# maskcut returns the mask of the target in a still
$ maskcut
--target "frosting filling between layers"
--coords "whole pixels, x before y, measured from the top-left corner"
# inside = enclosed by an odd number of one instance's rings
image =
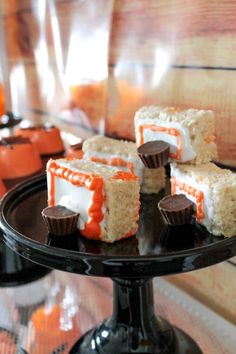
[[[192,160],[196,157],[196,153],[192,145],[188,129],[183,126],[177,122],[164,122],[158,119],[142,119],[138,118],[140,119],[136,119],[137,141],[138,146],[150,141],[158,140],[166,142],[170,145],[170,153],[169,157],[175,159],[179,161],[184,162]]]
[[[194,203],[196,212],[196,218],[198,222],[206,227],[208,231],[212,232],[212,223],[214,211],[211,189],[206,184],[202,183],[198,183],[192,178],[183,173],[178,170],[173,166],[171,166],[171,184],[172,194],[183,194]]]
[[[88,210],[91,204],[92,196],[92,192],[86,188],[82,187],[78,188],[77,186],[70,184],[65,180],[61,178],[55,177],[55,205],[60,205],[65,207],[69,206],[72,211],[81,213],[78,222],[78,229],[82,231],[85,229],[85,225],[88,220]]]

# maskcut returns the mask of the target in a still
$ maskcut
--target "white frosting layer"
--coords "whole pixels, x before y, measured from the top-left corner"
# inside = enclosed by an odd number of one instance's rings
[[[84,187],[80,186],[76,186],[64,179],[59,177],[54,177],[55,184],[54,188],[55,192],[54,199],[55,197],[55,205],[60,205],[65,207],[75,212],[81,213],[78,222],[78,226],[77,224],[79,230],[84,230],[85,224],[88,220],[89,216],[88,215],[88,210],[91,204],[93,191],[91,191]],[[51,179],[50,173],[47,173],[48,179],[48,188],[50,188],[50,177]],[[104,218],[100,223],[101,230],[103,229],[104,223]],[[102,207],[103,215],[105,212],[105,206]],[[50,190],[49,193],[50,196]]]
[[[198,191],[202,191],[204,195],[203,202],[203,211],[205,216],[204,218],[200,220],[200,223],[204,225],[208,230],[210,233],[212,230],[212,221],[214,212],[214,208],[213,204],[212,195],[211,189],[207,185],[202,183],[198,183],[192,178],[188,176],[184,173],[179,171],[177,166],[173,165],[171,165],[171,176],[177,177],[176,178],[176,180],[186,184],[198,190]],[[196,198],[182,190],[180,190],[177,186],[176,193],[177,194],[184,194],[189,199],[196,205]]]
[[[136,127],[137,141],[140,146],[140,138],[138,130],[138,127],[144,125],[154,125],[162,127],[171,128],[177,129],[181,135],[182,145],[182,152],[181,159],[178,161],[184,162],[193,160],[197,156],[192,145],[188,129],[184,127],[178,122],[165,122],[158,119],[142,119],[140,118],[135,120],[137,125]],[[149,129],[143,129],[143,135],[144,143],[149,141],[160,140],[167,142],[170,146],[170,153],[175,153],[178,145],[178,141],[177,137],[160,131],[153,131]]]
[[[139,183],[142,184],[143,180],[143,173],[144,167],[141,161],[137,155],[137,158],[136,158],[132,156],[124,155],[120,155],[122,154],[117,155],[112,153],[106,153],[94,151],[92,150],[93,151],[89,151],[85,152],[83,158],[86,159],[90,160],[91,157],[102,158],[109,160],[109,159],[116,158],[122,159],[127,162],[133,164],[134,169],[134,173],[139,179]],[[114,166],[125,172],[130,172],[130,171],[129,167],[121,166]]]

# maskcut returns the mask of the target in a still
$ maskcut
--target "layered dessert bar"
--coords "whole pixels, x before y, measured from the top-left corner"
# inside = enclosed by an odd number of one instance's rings
[[[172,194],[183,194],[195,204],[195,213],[197,222],[206,227],[208,231],[217,236],[222,235],[228,237],[236,235],[236,174],[235,174],[229,170],[219,168],[214,163],[209,163],[195,166],[189,165],[171,164],[171,182]]]
[[[137,153],[137,147],[135,143],[126,141],[112,139],[104,136],[95,136],[86,140],[83,145],[84,158],[97,163],[114,166],[126,172],[134,173],[138,177],[140,185],[141,193],[158,193],[165,185],[165,174],[164,167],[160,167],[156,169],[145,168]]]
[[[208,162],[215,158],[217,154],[217,151],[215,141],[214,115],[212,111],[208,110],[198,110],[194,109],[182,110],[178,110],[172,107],[165,108],[157,106],[145,106],[136,112],[135,117],[135,130],[137,145],[139,146],[150,141],[164,141],[170,145],[170,152],[169,156],[172,161],[183,163],[199,164]]]
[[[120,171],[116,168],[84,160],[72,159],[60,159],[56,160],[50,160],[47,165],[48,201],[49,206],[61,205],[75,212],[80,214],[78,225],[81,234],[90,239],[101,240],[110,243],[120,239],[134,235],[137,229],[137,221],[139,217],[139,187],[138,178],[134,175],[128,172]]]

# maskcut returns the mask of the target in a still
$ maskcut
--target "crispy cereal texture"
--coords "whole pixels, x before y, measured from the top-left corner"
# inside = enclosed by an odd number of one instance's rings
[[[125,237],[132,236],[136,231],[138,226],[139,210],[139,202],[140,188],[137,177],[129,173],[120,172],[117,168],[84,160],[74,159],[59,159],[57,160],[50,160],[47,167],[48,171],[50,164],[55,163],[60,174],[59,175],[58,180],[64,178],[63,184],[66,182],[66,188],[59,188],[61,194],[60,197],[63,197],[63,193],[73,199],[73,194],[69,192],[70,186],[70,178],[71,170],[75,178],[79,178],[82,173],[89,176],[95,175],[103,178],[103,201],[102,212],[104,216],[103,220],[100,223],[101,232],[99,236],[101,240],[110,243]],[[68,199],[66,207],[76,212],[80,212],[80,210],[74,210],[73,207],[75,201]],[[65,173],[69,177],[65,180],[64,176],[63,168],[65,168]],[[48,183],[50,183],[50,176],[48,179]],[[79,184],[77,188],[81,188]]]
[[[193,178],[200,186],[205,185],[209,187],[211,194],[211,200],[213,208],[212,219],[212,226],[210,232],[217,236],[222,235],[227,237],[236,236],[236,174],[228,170],[219,168],[214,163],[205,164],[196,166],[188,165],[173,165],[172,169],[175,168],[185,177]]]
[[[140,169],[142,177],[140,181],[141,193],[149,194],[153,193],[157,193],[164,188],[165,184],[165,172],[163,167],[156,169],[151,169],[145,168],[137,154],[137,147],[135,143],[122,140],[117,140],[102,136],[97,135],[93,137],[86,140],[83,145],[84,159],[90,159],[94,152],[96,155],[94,156],[102,156],[107,155],[107,158],[118,157],[126,161],[133,161],[136,165],[140,166]]]
[[[192,147],[196,153],[196,157],[187,163],[196,164],[208,163],[217,157],[217,150],[215,142],[215,120],[213,112],[210,110],[204,110],[190,109],[181,111],[171,107],[149,106],[144,106],[137,111],[135,115],[135,130],[137,143],[139,140],[139,133],[138,128],[142,121],[148,120],[149,124],[153,121],[154,126],[156,120],[163,122],[175,122],[180,124],[188,130]],[[182,161],[175,161],[178,162]]]

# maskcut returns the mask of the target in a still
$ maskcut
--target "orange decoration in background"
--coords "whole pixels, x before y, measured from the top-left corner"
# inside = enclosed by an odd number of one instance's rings
[[[140,145],[144,144],[144,140],[143,133],[144,129],[147,129],[153,131],[159,131],[176,137],[178,141],[178,143],[176,153],[171,153],[170,152],[169,157],[174,159],[179,160],[181,159],[182,151],[182,140],[180,132],[176,129],[174,128],[170,128],[153,125],[148,124],[144,124],[139,126],[139,133],[140,137],[139,144]]]
[[[145,94],[143,88],[131,83],[124,79],[117,79],[109,76],[108,80],[83,84],[78,84],[70,87],[71,100],[70,109],[77,108],[83,111],[89,119],[86,123],[91,129],[91,126],[99,130],[101,120],[104,120],[106,125],[105,129],[107,133],[133,140],[134,138],[134,128],[133,119],[135,111],[145,104]]]
[[[205,216],[203,209],[203,207],[204,193],[189,185],[185,183],[183,183],[177,180],[176,177],[173,176],[171,179],[171,192],[172,194],[176,194],[176,192],[177,188],[181,190],[195,198],[197,207],[196,214],[197,221],[200,222]]]
[[[30,354],[35,354],[50,353],[54,351],[62,345],[65,344],[66,348],[63,352],[64,354],[68,353],[72,346],[80,336],[80,331],[76,319],[76,315],[72,320],[73,328],[69,330],[64,330],[60,328],[60,323],[62,308],[57,304],[52,307],[48,312],[45,306],[38,308],[33,314],[31,320],[35,333],[35,337],[33,342],[31,345]]]
[[[89,120],[88,125],[92,124],[93,127],[98,128],[100,121],[105,119],[106,108],[107,98],[107,81],[105,80],[103,81],[94,82],[88,83],[83,83],[70,87],[71,101],[71,108],[77,108],[85,113]]]
[[[107,101],[109,105],[108,106],[106,119],[106,133],[125,138],[129,140],[135,140],[134,127],[134,116],[136,111],[142,106],[146,104],[147,93],[145,91],[142,87],[128,81],[124,79],[116,79],[114,80],[110,79],[109,84],[109,88]]]
[[[0,85],[0,116],[4,114],[5,112],[5,101],[4,97],[3,88],[1,84]]]
[[[0,145],[0,177],[3,179],[13,179],[31,175],[39,171],[42,167],[42,163],[36,147],[35,145],[29,142],[23,143],[14,143],[11,145],[10,139],[14,138],[6,138],[6,142],[9,139],[9,145]]]
[[[15,130],[15,136],[20,135],[20,136],[28,138],[36,145],[40,155],[45,155],[56,154],[64,151],[64,144],[62,139],[60,133],[59,129],[55,127],[51,127],[46,129],[41,127],[32,129],[23,128],[19,128]]]

